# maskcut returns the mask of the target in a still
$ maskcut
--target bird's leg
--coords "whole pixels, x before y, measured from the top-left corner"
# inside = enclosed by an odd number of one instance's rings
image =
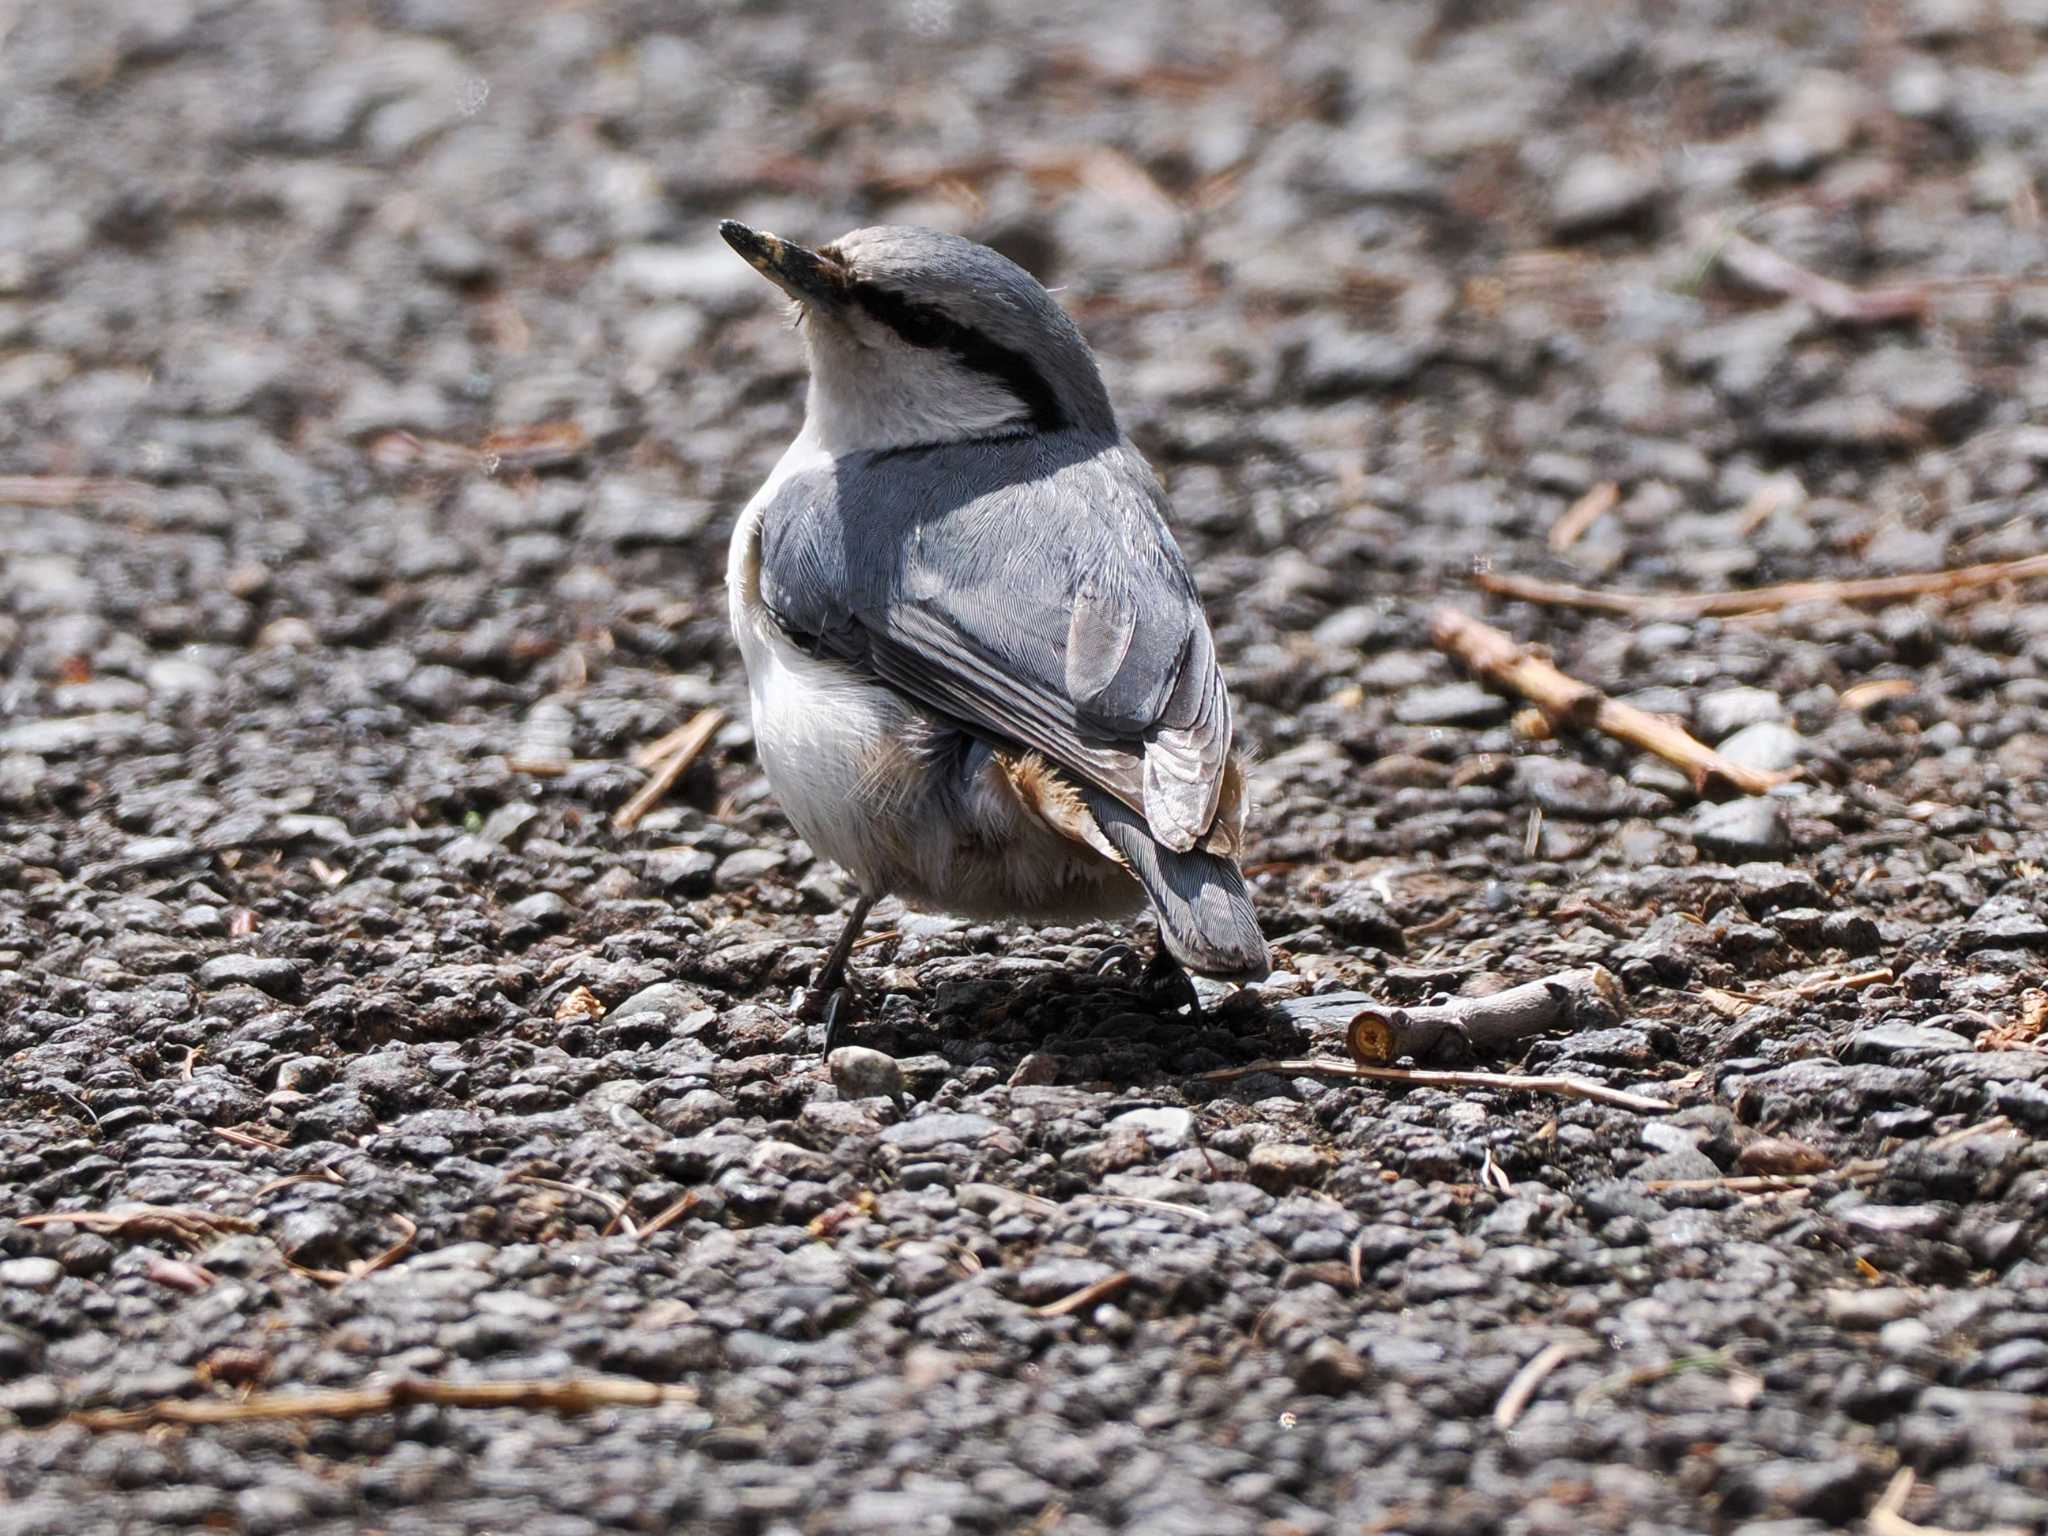
[[[864,894],[859,897],[826,961],[816,974],[799,1010],[803,1018],[826,1023],[826,1051],[835,1047],[851,1012],[854,999],[849,979],[849,959],[866,920],[878,897]]]

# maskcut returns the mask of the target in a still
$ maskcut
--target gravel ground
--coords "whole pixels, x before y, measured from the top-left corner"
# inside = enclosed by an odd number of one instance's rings
[[[593,1532],[1806,1533],[1858,1522],[1906,1467],[1911,1518],[1961,1530],[2048,1524],[2048,1054],[2037,1043],[2048,927],[2048,586],[1862,611],[1819,602],[1750,620],[1653,623],[1485,601],[1472,565],[1647,592],[1928,569],[2048,548],[2048,286],[2041,281],[2048,3],[1964,0],[1833,6],[1419,3],[1045,7],[934,0],[861,8],[468,0],[81,2],[0,8],[0,472],[0,547],[0,1531]],[[1008,931],[883,909],[864,962],[889,995],[860,1038],[899,1060],[901,1101],[826,1067],[790,1004],[850,893],[784,826],[754,765],[720,591],[725,530],[798,421],[801,355],[766,287],[716,240],[718,215],[816,239],[874,220],[935,223],[993,241],[1059,287],[1099,351],[1128,428],[1168,479],[1260,769],[1254,888],[1291,987],[1418,999],[1601,962],[1626,985],[1626,1014],[1492,1065],[1571,1071],[1669,1098],[1663,1118],[1520,1094],[1194,1074],[1334,1044],[1247,999],[1190,1026],[1080,972],[1112,931]],[[1670,770],[1602,740],[1531,741],[1423,638],[1435,602],[1461,603],[1748,762],[1805,771],[1769,798],[1699,808]],[[113,1433],[72,1414],[247,1390],[597,1374],[686,1387],[668,1403],[582,1414],[414,1405],[366,1417]],[[1860,286],[1922,285],[1919,317],[1857,325],[1738,281],[1714,255],[1734,229],[1808,268]],[[623,835],[608,817],[643,782],[630,751],[714,703],[738,716],[660,809]],[[1494,1410],[1518,1370],[1553,1343],[1564,1357],[1505,1431]],[[1601,482],[1619,500],[1562,554],[1545,535]],[[29,1222],[142,1202],[184,1219]],[[1711,1180],[1818,1168],[1805,1184],[1757,1193]]]

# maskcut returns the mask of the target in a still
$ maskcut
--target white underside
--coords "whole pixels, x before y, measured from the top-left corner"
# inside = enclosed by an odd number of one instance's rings
[[[798,438],[742,514],[733,536],[727,570],[732,623],[748,677],[757,754],[786,814],[814,851],[847,869],[868,896],[894,895],[911,905],[973,917],[1072,922],[1125,914],[1143,906],[1142,891],[1126,872],[1099,854],[1062,836],[1022,809],[1000,770],[984,748],[962,754],[958,733],[894,691],[831,661],[811,657],[791,642],[762,604],[759,587],[759,535],[764,510],[790,473],[819,465],[825,456],[807,433]]]

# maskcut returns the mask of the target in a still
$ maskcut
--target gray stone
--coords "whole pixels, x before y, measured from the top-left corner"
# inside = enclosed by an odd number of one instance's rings
[[[1828,1321],[1836,1326],[1862,1331],[1872,1331],[1897,1320],[1915,1315],[1924,1305],[1924,1299],[1913,1291],[1900,1288],[1881,1287],[1857,1290],[1832,1289],[1823,1293],[1823,1304]]]
[[[1394,714],[1399,723],[1413,725],[1475,726],[1497,723],[1508,717],[1512,707],[1509,701],[1473,683],[1458,682],[1442,685],[1410,687],[1395,701]]]
[[[2048,947],[2048,923],[2037,906],[2020,897],[2000,896],[1985,902],[1963,927],[1959,942],[1967,949],[2012,948],[2038,949]]]
[[[1894,1062],[1909,1064],[1970,1050],[1971,1042],[1964,1036],[1942,1028],[1902,1023],[1882,1025],[1853,1033],[1842,1049],[1843,1059],[1854,1062]]]
[[[63,1277],[63,1267],[57,1259],[38,1256],[0,1261],[0,1287],[34,1290],[47,1289]]]
[[[300,985],[301,966],[288,958],[238,954],[216,956],[202,965],[198,974],[199,984],[211,990],[237,985],[248,985],[281,999],[295,995]]]
[[[1725,803],[1702,805],[1693,815],[1691,829],[1694,844],[1705,854],[1732,861],[1763,860],[1782,854],[1791,848],[1789,825],[1780,804],[1768,798],[1746,797]]]
[[[1644,798],[1615,775],[1572,758],[1529,755],[1515,760],[1515,775],[1523,795],[1548,814],[1564,819],[1607,821],[1640,811]]]
[[[1141,1133],[1153,1147],[1161,1149],[1176,1149],[1188,1142],[1193,1133],[1194,1117],[1190,1111],[1174,1106],[1130,1110],[1116,1116],[1108,1122],[1106,1129],[1112,1132],[1121,1131]]]
[[[1769,772],[1788,771],[1798,766],[1805,755],[1804,738],[1789,725],[1776,721],[1759,721],[1738,730],[1721,742],[1718,749],[1728,759],[1740,765]]]
[[[890,1127],[883,1131],[881,1141],[904,1152],[927,1151],[954,1144],[979,1142],[999,1130],[998,1122],[978,1113],[934,1112]]]
[[[1554,232],[1569,239],[1640,220],[1655,209],[1664,188],[1657,165],[1645,160],[1623,160],[1602,153],[1581,156],[1568,164],[1552,188],[1550,218]]]
[[[1327,1169],[1325,1158],[1312,1146],[1287,1143],[1266,1143],[1253,1148],[1247,1160],[1249,1176],[1255,1184],[1272,1191],[1283,1190],[1297,1184],[1312,1184],[1320,1181]]]
[[[1695,710],[1695,723],[1701,735],[1710,742],[1719,743],[1742,728],[1767,721],[1783,721],[1789,712],[1778,695],[1763,689],[1743,686],[1712,691],[1700,697]]]
[[[740,889],[754,884],[781,869],[785,862],[784,854],[772,848],[747,848],[729,855],[719,862],[714,878],[715,887],[722,890]]]
[[[843,1095],[853,1099],[884,1097],[900,1101],[903,1089],[902,1072],[896,1059],[882,1052],[858,1046],[845,1046],[833,1050],[825,1062],[834,1084]]]
[[[1430,349],[1408,337],[1319,326],[1313,328],[1300,363],[1300,381],[1304,394],[1311,398],[1327,398],[1393,388],[1408,382],[1430,361]]]
[[[55,757],[93,750],[112,753],[133,742],[148,726],[144,715],[120,712],[94,714],[27,721],[0,728],[0,751]]]
[[[1846,1212],[1840,1218],[1845,1224],[1860,1232],[1887,1237],[1933,1238],[1943,1234],[1954,1219],[1952,1213],[1943,1207],[1925,1204],[1907,1205],[1864,1204]]]

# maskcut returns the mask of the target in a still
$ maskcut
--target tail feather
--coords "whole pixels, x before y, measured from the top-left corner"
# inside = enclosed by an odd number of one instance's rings
[[[1176,853],[1155,841],[1143,817],[1114,797],[1091,787],[1083,791],[1089,809],[1102,831],[1146,891],[1158,917],[1161,937],[1169,952],[1190,970],[1206,975],[1249,980],[1263,977],[1271,970],[1268,952],[1241,872],[1233,860],[1199,849]]]

